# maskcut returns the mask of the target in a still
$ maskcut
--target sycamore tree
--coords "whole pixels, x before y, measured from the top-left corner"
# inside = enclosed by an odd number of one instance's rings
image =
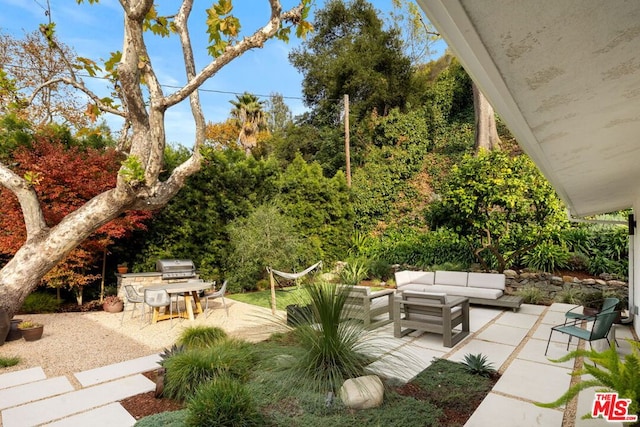
[[[118,172],[115,186],[99,194],[54,224],[47,223],[43,208],[28,174],[20,174],[7,164],[0,164],[0,183],[15,195],[21,207],[27,239],[0,271],[0,307],[12,316],[45,275],[61,260],[98,228],[128,210],[153,210],[164,206],[180,189],[188,177],[200,170],[202,158],[201,149],[205,141],[205,122],[197,89],[231,61],[251,49],[262,47],[267,40],[274,37],[286,40],[294,27],[298,36],[303,36],[312,26],[306,21],[310,0],[301,0],[291,9],[284,11],[280,0],[267,0],[270,7],[270,16],[266,17],[264,25],[240,39],[240,20],[234,15],[231,0],[219,0],[206,11],[206,31],[209,42],[208,50],[212,58],[202,69],[196,69],[189,25],[194,0],[183,0],[173,15],[159,16],[153,0],[121,0],[124,28],[122,48],[101,66],[87,58],[67,58],[68,74],[43,83],[29,98],[52,85],[64,84],[82,92],[90,100],[86,113],[96,116],[105,113],[121,116],[125,124],[118,147],[126,156]],[[186,161],[176,167],[167,179],[162,181],[159,177],[163,169],[163,154],[165,147],[165,115],[168,109],[188,99],[191,109],[195,131],[192,154]],[[166,93],[159,76],[154,72],[154,60],[147,52],[148,37],[171,36],[180,39],[186,83],[171,93]],[[117,99],[101,96],[89,89],[77,69],[92,75],[105,72],[113,83]],[[42,25],[41,31],[51,49],[56,49],[55,22]],[[11,89],[16,86],[3,82],[2,87]]]

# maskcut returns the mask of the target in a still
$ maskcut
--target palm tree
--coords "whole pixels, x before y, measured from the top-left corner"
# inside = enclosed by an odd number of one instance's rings
[[[237,126],[240,130],[238,141],[245,150],[248,155],[252,148],[256,146],[257,142],[257,134],[259,130],[266,129],[266,116],[263,110],[264,102],[260,101],[258,97],[245,91],[242,95],[236,95],[237,101],[229,101],[234,107],[231,111],[232,118],[236,121]]]

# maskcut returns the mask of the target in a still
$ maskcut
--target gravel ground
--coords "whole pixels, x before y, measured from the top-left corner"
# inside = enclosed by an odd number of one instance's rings
[[[227,299],[228,317],[220,301],[213,302],[208,312],[196,316],[194,321],[183,319],[173,319],[173,324],[167,320],[150,325],[148,315],[145,323],[141,322],[139,306],[132,319],[128,306],[121,326],[122,313],[95,312],[28,315],[20,315],[15,318],[27,319],[43,323],[45,327],[42,339],[32,342],[27,342],[22,339],[8,342],[0,347],[0,356],[19,356],[22,362],[13,367],[0,369],[0,374],[32,367],[41,366],[48,377],[65,375],[160,352],[165,348],[170,347],[185,328],[197,325],[218,326],[225,330],[229,335],[254,342],[262,340],[277,330],[284,330],[284,314],[271,315],[271,310]]]

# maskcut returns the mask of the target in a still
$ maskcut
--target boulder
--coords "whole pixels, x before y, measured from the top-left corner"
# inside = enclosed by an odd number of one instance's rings
[[[508,269],[507,269],[503,271],[504,276],[509,279],[514,279],[518,277],[518,273],[516,271]]]
[[[346,380],[340,390],[339,395],[345,406],[354,409],[367,409],[380,406],[383,402],[384,390],[383,384],[379,377],[375,375],[369,375]]]

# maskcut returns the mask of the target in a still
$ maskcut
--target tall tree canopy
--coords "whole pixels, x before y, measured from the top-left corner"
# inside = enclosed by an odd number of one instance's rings
[[[153,0],[140,0],[135,2],[122,1],[124,32],[122,46],[102,67],[88,58],[69,58],[66,62],[68,75],[45,82],[39,90],[62,83],[78,90],[90,99],[89,114],[110,113],[124,118],[125,127],[119,146],[125,157],[118,172],[115,186],[102,192],[64,217],[56,225],[48,224],[32,182],[4,163],[0,163],[0,183],[17,197],[23,214],[26,232],[26,242],[0,270],[0,307],[12,315],[18,310],[24,299],[38,284],[44,275],[94,231],[127,210],[153,210],[164,206],[180,189],[188,177],[200,170],[202,158],[201,149],[205,142],[205,122],[197,88],[231,61],[251,49],[262,47],[267,40],[274,37],[286,39],[294,26],[298,35],[304,35],[312,26],[305,20],[310,0],[301,0],[291,10],[283,11],[280,0],[268,0],[270,13],[261,27],[241,38],[240,23],[229,0],[219,0],[206,11],[206,31],[209,41],[208,51],[213,58],[201,70],[196,68],[188,23],[194,4],[194,0],[183,0],[174,12],[165,16],[159,16]],[[174,169],[166,180],[161,180],[165,143],[165,115],[168,110],[188,98],[196,132],[191,156]],[[154,69],[154,59],[148,53],[147,40],[154,36],[178,36],[184,60],[185,85],[166,95],[160,78]],[[75,67],[79,67],[91,75],[103,71],[113,82],[121,101],[121,107],[108,97],[100,96],[87,88]],[[55,37],[55,26],[51,22],[40,27],[49,45],[61,51]]]
[[[404,107],[411,93],[411,62],[403,53],[398,29],[385,30],[383,22],[372,5],[365,0],[352,0],[346,3],[341,0],[329,0],[324,8],[316,12],[313,35],[289,55],[294,66],[304,75],[303,90],[305,104],[312,109],[312,116],[316,124],[339,124],[343,107],[341,102],[344,94],[349,94],[352,114],[358,119],[374,111],[385,116],[392,107]]]
[[[236,100],[229,101],[233,106],[231,112],[231,116],[239,130],[238,141],[247,154],[257,145],[257,135],[259,131],[267,129],[267,123],[264,108],[264,102],[260,101],[258,97],[252,94],[246,92],[241,95],[237,95]]]

